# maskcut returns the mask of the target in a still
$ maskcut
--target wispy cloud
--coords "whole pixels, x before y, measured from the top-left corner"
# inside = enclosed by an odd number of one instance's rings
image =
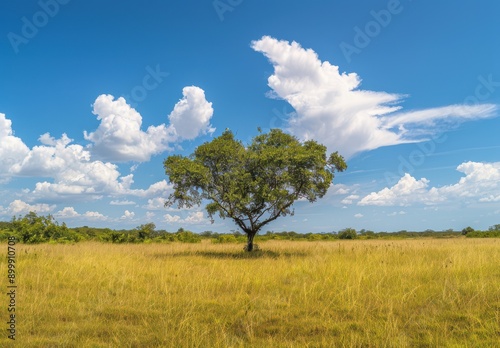
[[[271,95],[285,100],[297,111],[289,119],[287,127],[289,131],[304,140],[315,139],[328,146],[329,150],[338,151],[347,158],[363,151],[371,150],[384,146],[423,141],[436,132],[436,129],[443,130],[469,120],[483,119],[497,115],[497,106],[493,104],[455,105],[419,110],[403,111],[401,104],[407,95],[360,89],[362,79],[355,73],[341,73],[338,67],[327,61],[321,61],[312,49],[305,49],[297,42],[280,41],[267,35],[258,40],[252,42],[251,46],[255,51],[263,53],[274,66],[274,73],[268,79],[268,84],[272,91]]]

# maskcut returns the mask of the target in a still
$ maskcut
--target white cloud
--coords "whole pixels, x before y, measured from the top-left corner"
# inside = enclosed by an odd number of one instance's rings
[[[468,120],[496,116],[497,106],[492,104],[486,104],[470,106],[464,105],[454,105],[437,108],[406,112],[402,112],[400,104],[405,95],[364,90],[360,90],[361,78],[355,73],[340,73],[339,67],[331,64],[327,61],[321,61],[312,49],[304,49],[296,42],[280,41],[265,35],[259,40],[251,42],[253,50],[264,54],[274,66],[274,74],[269,77],[268,84],[272,89],[273,96],[286,100],[297,112],[288,120],[288,130],[303,140],[314,139],[326,145],[330,151],[338,151],[347,158],[362,151],[375,149],[379,147],[423,140],[434,133],[437,124],[455,124]]]
[[[90,141],[94,144],[91,146],[92,153],[105,160],[118,161],[148,161],[152,155],[161,153],[169,148],[168,143],[175,140],[174,130],[162,124],[158,126],[150,126],[145,132],[141,130],[142,122],[142,116],[121,97],[114,101],[113,95],[100,95],[93,104],[93,112],[101,122],[96,131],[90,133],[84,132],[85,139]]]
[[[128,211],[130,210],[125,210],[124,214],[122,215],[121,219],[132,219],[135,215],[135,213],[133,212]]]
[[[209,220],[204,217],[204,213],[200,211],[196,212],[193,212],[189,213],[187,217],[183,219],[178,215],[165,214],[164,217],[164,221],[168,223],[187,224],[209,224],[210,222]]]
[[[373,192],[361,199],[357,205],[394,206],[406,206],[414,203],[435,204],[441,202],[451,201],[474,202],[484,203],[497,201],[500,196],[500,162],[489,163],[473,162],[461,163],[456,170],[465,174],[457,183],[440,187],[436,187],[428,188],[430,181],[424,178],[417,180],[407,173],[402,177],[397,184],[390,188],[387,187],[378,192]]]
[[[92,161],[90,153],[80,145],[72,144],[72,140],[65,134],[58,140],[46,133],[39,138],[43,145],[34,146],[31,150],[25,146],[21,139],[12,136],[12,131],[10,127],[11,121],[3,118],[3,131],[5,137],[0,138],[0,151],[6,150],[15,157],[8,157],[9,163],[3,161],[4,166],[0,165],[0,170],[10,176],[35,177],[51,178],[53,182],[45,181],[36,183],[34,190],[29,195],[29,200],[64,200],[70,197],[90,197],[94,198],[103,193],[122,193],[130,190],[130,186],[133,182],[133,174],[121,178],[116,165],[99,161]],[[23,150],[17,152],[9,148],[10,143]],[[4,129],[7,124],[9,130]]]
[[[346,197],[341,201],[341,204],[345,204],[346,205],[352,204],[354,200],[358,200],[360,197],[357,195],[350,195]]]
[[[202,134],[214,132],[210,125],[210,120],[213,114],[212,104],[205,99],[205,92],[200,88],[195,86],[183,87],[183,98],[175,105],[173,111],[169,114],[170,125],[149,126],[146,131],[141,130],[143,117],[121,97],[115,100],[112,95],[100,95],[96,100],[93,107],[93,112],[101,122],[96,131],[88,133],[84,132],[85,139],[92,142],[91,152],[102,159],[117,162],[136,161],[140,162],[149,161],[152,156],[171,149],[168,145],[185,139],[190,140]],[[132,166],[131,171],[136,169]]]
[[[161,210],[165,209],[164,205],[166,200],[164,199],[166,198],[157,197],[156,198],[148,199],[148,203],[147,204],[144,208],[148,210]]]
[[[500,195],[496,196],[492,195],[488,195],[490,196],[482,198],[478,201],[483,202],[496,202],[500,201]]]
[[[31,205],[21,200],[15,200],[10,203],[7,209],[7,213],[11,215],[21,215],[26,214],[32,211],[40,214],[49,213],[55,209],[56,205],[40,204],[35,204]]]
[[[192,139],[198,135],[213,132],[209,122],[214,112],[211,103],[206,101],[204,91],[196,86],[183,88],[183,97],[175,106],[169,117],[172,123],[168,127],[163,124],[156,127],[151,126],[145,131],[141,131],[142,117],[138,112],[129,106],[123,98],[116,100],[110,95],[102,95],[97,98],[94,107],[94,112],[101,121],[97,131],[84,136],[94,144],[86,147],[76,144],[64,133],[59,139],[46,132],[38,138],[40,144],[30,149],[22,140],[14,135],[11,121],[5,115],[0,113],[0,184],[5,184],[13,177],[33,177],[39,180],[32,189],[20,190],[17,196],[22,199],[14,202],[8,207],[2,209],[2,214],[20,213],[35,210],[39,212],[47,212],[55,208],[45,203],[58,203],[101,199],[105,196],[112,196],[111,205],[131,205],[136,203],[131,200],[119,197],[132,196],[141,198],[160,197],[167,197],[173,187],[165,180],[154,183],[144,189],[133,188],[134,174],[122,176],[116,164],[93,159],[96,154],[116,161],[135,160],[140,161],[147,160],[153,155],[168,149],[168,143],[188,139]],[[60,217],[77,217],[77,212],[69,206],[57,212]],[[88,212],[78,216],[96,219],[108,219],[98,212]],[[137,169],[137,164],[130,168],[131,173]],[[33,201],[46,204],[33,205]]]
[[[417,180],[407,173],[392,187],[384,189],[378,192],[373,192],[361,199],[358,203],[358,205],[365,205],[388,206],[398,205],[405,206],[415,201],[416,197],[425,193],[429,182],[427,179],[423,178],[421,180]]]
[[[328,191],[328,195],[345,195],[352,191],[351,190],[352,188],[344,184],[336,184],[332,183],[329,188]]]
[[[146,197],[165,195],[171,190],[172,186],[165,180],[152,184],[146,189],[132,189],[131,187],[134,182],[134,174],[122,176],[114,163],[92,160],[90,151],[80,145],[72,144],[72,140],[64,133],[59,140],[46,133],[38,138],[42,144],[29,149],[20,138],[14,137],[10,120],[0,113],[0,155],[5,156],[0,158],[0,179],[2,184],[14,176],[48,178],[48,180],[37,182],[33,190],[29,190],[23,193],[29,201],[40,201],[63,202],[78,200],[100,199],[104,195],[122,196],[127,195]],[[130,201],[123,200],[121,204],[134,204]],[[117,204],[121,201],[116,200],[111,204]]]
[[[173,192],[173,184],[169,184],[166,180],[162,180],[151,185],[146,189],[140,189],[130,190],[126,193],[140,197],[144,197],[161,196],[165,197],[169,195],[170,192]]]
[[[201,212],[193,212],[188,215],[184,221],[185,223],[192,224],[206,223],[209,221],[204,218],[204,213],[200,211]]]
[[[401,211],[397,212],[393,212],[386,215],[389,216],[391,216],[389,217],[400,215],[404,215],[407,213],[404,211]]]
[[[429,192],[429,199],[437,202],[452,197],[478,199],[478,201],[487,201],[491,196],[495,197],[500,195],[500,162],[489,163],[473,162],[469,161],[461,164],[457,167],[457,171],[464,173],[464,177],[460,178],[459,182],[453,185],[445,186],[438,188],[432,188]]]
[[[181,221],[181,217],[177,215],[165,214],[164,217],[164,221],[168,223],[176,223]]]
[[[73,218],[81,216],[79,215],[81,214],[77,213],[73,207],[64,207],[63,209],[54,214],[54,216],[62,218]]]
[[[102,214],[98,212],[88,211],[83,214],[78,213],[73,207],[64,207],[63,209],[54,214],[55,217],[64,219],[79,218],[84,218],[90,220],[103,220],[101,221],[107,220],[107,217]]]
[[[83,218],[84,217],[88,219],[95,220],[107,220],[107,217],[102,214],[98,212],[87,211],[87,212],[83,214]]]
[[[0,177],[10,175],[12,172],[12,167],[22,161],[28,153],[29,149],[20,138],[16,137],[12,129],[12,121],[6,118],[5,114],[0,113]]]
[[[132,205],[136,204],[135,202],[126,200],[121,201],[117,200],[114,200],[110,202],[110,205]]]
[[[177,135],[182,139],[192,140],[202,134],[212,133],[216,130],[210,126],[210,120],[213,114],[212,104],[205,99],[205,92],[200,88],[195,86],[183,87],[183,97],[175,106],[169,117],[170,122]]]
[[[360,213],[358,213],[353,216],[356,218],[362,218],[364,215]]]

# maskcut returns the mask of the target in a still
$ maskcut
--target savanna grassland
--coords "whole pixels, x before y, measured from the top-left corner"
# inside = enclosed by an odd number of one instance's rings
[[[448,239],[384,240],[349,240],[319,242],[267,241],[260,244],[261,251],[245,253],[241,244],[215,244],[204,242],[200,244],[111,244],[88,242],[65,244],[16,245],[17,261],[17,347],[495,347],[500,345],[500,239]],[[0,275],[6,285],[7,273],[6,258],[2,256]],[[0,347],[13,346],[3,329]],[[3,326],[6,330],[8,297],[4,296]]]

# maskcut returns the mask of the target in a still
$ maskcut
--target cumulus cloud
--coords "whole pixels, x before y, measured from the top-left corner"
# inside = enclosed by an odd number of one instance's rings
[[[90,152],[80,145],[72,144],[73,140],[64,133],[58,140],[47,133],[43,134],[39,139],[42,144],[29,149],[20,139],[14,136],[11,127],[11,121],[0,115],[0,131],[3,135],[0,139],[0,153],[2,160],[0,166],[0,176],[3,172],[4,177],[27,177],[48,178],[52,180],[41,181],[35,184],[35,188],[30,193],[30,200],[44,200],[61,201],[73,197],[83,198],[88,197],[97,198],[104,193],[114,193],[118,194],[130,191],[130,186],[133,182],[133,175],[121,176],[116,165],[112,163],[92,160]]]
[[[29,204],[21,200],[15,200],[10,203],[5,213],[9,215],[21,215],[26,214],[30,212],[35,212],[39,214],[49,213],[55,209],[56,205],[40,204]]]
[[[187,217],[183,219],[178,215],[165,214],[164,217],[164,221],[168,223],[174,223],[181,224],[179,223],[188,224],[206,224],[210,223],[210,221],[204,217],[204,213],[200,211],[196,212],[193,212],[189,213]]]
[[[189,224],[207,223],[208,221],[208,220],[204,218],[204,213],[202,212],[193,212],[189,214],[184,221]]]
[[[360,201],[359,200],[358,205],[368,205],[387,206],[398,205],[405,206],[415,201],[417,195],[421,195],[425,194],[429,181],[424,178],[417,180],[409,174],[407,172],[393,187],[384,189],[378,192],[373,192],[366,196]]]
[[[168,223],[176,223],[181,221],[181,217],[177,215],[165,214],[164,217],[164,221]]]
[[[79,218],[83,218],[87,220],[100,220],[102,221],[107,220],[107,217],[102,214],[98,212],[92,211],[88,211],[83,214],[78,213],[74,208],[75,207],[64,207],[63,209],[55,213],[54,216],[58,218],[65,219]]]
[[[465,175],[455,184],[429,188],[429,181],[425,178],[418,180],[406,173],[395,185],[390,188],[386,187],[380,191],[371,193],[360,200],[357,205],[394,206],[407,206],[416,203],[421,203],[431,205],[441,202],[463,200],[474,202],[495,202],[500,195],[500,162],[489,163],[473,162],[466,162],[457,166],[457,170]]]
[[[173,190],[173,184],[169,184],[166,180],[163,180],[150,185],[147,189],[138,189],[130,190],[126,193],[140,197],[164,196],[168,196]]]
[[[137,204],[133,201],[124,200],[122,201],[116,200],[112,200],[110,203],[110,205],[132,205]]]
[[[341,73],[338,66],[333,65],[326,61],[321,61],[312,49],[304,49],[296,42],[280,41],[267,35],[258,40],[252,42],[251,46],[255,51],[263,53],[274,66],[274,74],[268,78],[268,84],[272,91],[271,96],[285,100],[297,111],[288,120],[288,130],[303,140],[314,139],[326,145],[330,151],[338,151],[347,158],[359,152],[380,147],[424,140],[434,132],[438,124],[457,124],[464,121],[496,116],[497,106],[492,104],[469,105],[455,105],[407,112],[403,112],[400,104],[406,96],[399,94],[365,90],[360,89],[361,79],[356,73]]]
[[[213,133],[216,129],[211,127],[210,122],[213,112],[212,103],[206,100],[204,91],[200,88],[195,86],[183,87],[183,97],[175,106],[169,117],[170,123],[176,134],[182,139],[191,140],[202,134]]]
[[[135,215],[135,213],[133,212],[128,211],[130,210],[125,210],[123,215],[122,215],[121,219],[132,219]]]
[[[88,211],[81,216],[85,217],[86,219],[95,220],[107,220],[107,217],[100,213],[98,212]]]
[[[346,197],[341,201],[341,204],[349,205],[353,203],[353,201],[358,200],[360,198],[359,195],[350,195]]]
[[[97,129],[93,132],[84,132],[84,138],[92,142],[91,149],[92,153],[102,159],[115,162],[135,161],[140,162],[149,161],[152,156],[170,149],[170,144],[183,140],[191,140],[202,134],[210,133],[215,130],[210,125],[210,120],[213,114],[212,104],[205,99],[205,92],[200,88],[195,86],[183,87],[183,97],[175,106],[169,117],[170,125],[149,126],[145,131],[141,130],[143,118],[135,109],[131,107],[123,97],[116,99],[111,95],[100,95],[93,104],[93,111],[100,123]]]
[[[92,142],[92,152],[97,156],[105,160],[116,161],[136,161],[140,162],[147,161],[155,154],[161,153],[169,148],[168,143],[175,140],[174,130],[162,124],[158,126],[151,126],[145,131],[141,130],[142,124],[142,116],[121,97],[116,100],[112,95],[100,95],[95,101],[93,107],[93,112],[101,122],[96,131],[90,133],[84,132],[85,139]]]
[[[72,207],[64,207],[63,209],[59,211],[54,214],[55,217],[66,218],[73,218],[78,217],[81,215]]]
[[[115,99],[110,95],[102,95],[97,98],[93,106],[93,112],[101,122],[94,132],[84,132],[84,138],[92,143],[86,146],[75,144],[66,133],[58,138],[47,132],[38,137],[39,144],[30,148],[20,138],[15,136],[11,121],[4,114],[0,112],[0,184],[4,184],[14,177],[38,178],[33,188],[20,191],[18,196],[24,200],[15,200],[7,208],[4,200],[0,213],[4,215],[12,215],[34,211],[41,213],[51,212],[56,207],[47,203],[63,203],[101,199],[106,196],[113,197],[110,205],[134,205],[134,201],[123,197],[130,196],[141,198],[167,197],[173,187],[165,180],[154,183],[145,188],[133,188],[134,174],[122,175],[116,162],[131,161],[143,162],[148,160],[154,155],[170,149],[169,145],[185,140],[191,140],[203,134],[208,134],[214,131],[210,123],[213,112],[212,104],[206,100],[204,90],[195,86],[184,87],[182,92],[183,96],[175,105],[169,116],[169,125],[163,124],[142,129],[142,116],[122,98]],[[103,220],[108,218],[97,212],[78,213],[73,207],[65,207],[56,213],[61,218],[85,218]],[[124,213],[124,218],[133,218],[134,212]],[[137,169],[138,163],[129,168],[132,173]],[[195,221],[197,217],[191,217],[187,222]],[[158,205],[158,201],[147,205]]]
[[[393,212],[386,215],[389,216],[391,216],[389,217],[400,215],[404,215],[407,213],[404,211],[401,211],[397,212]]]
[[[20,138],[16,137],[12,129],[12,121],[6,118],[5,114],[0,113],[0,177],[10,175],[12,174],[12,167],[23,160],[29,152],[29,149]]]
[[[14,136],[10,120],[6,119],[4,114],[0,114],[0,182],[5,182],[14,176],[25,177],[48,178],[36,183],[33,190],[27,190],[24,194],[29,195],[29,201],[62,202],[68,201],[101,199],[104,195],[120,196],[129,195],[140,197],[164,196],[173,188],[164,180],[154,183],[145,189],[133,189],[134,175],[130,174],[125,176],[121,175],[116,164],[93,159],[89,150],[78,144],[73,144],[73,140],[64,134],[58,139],[46,133],[38,137],[41,144],[30,149],[25,145],[21,139]],[[135,204],[127,200],[115,200],[111,204]]]
[[[165,198],[158,197],[154,197],[156,198],[148,199],[147,204],[147,205],[143,207],[148,210],[161,210],[165,209],[164,205],[166,200]]]

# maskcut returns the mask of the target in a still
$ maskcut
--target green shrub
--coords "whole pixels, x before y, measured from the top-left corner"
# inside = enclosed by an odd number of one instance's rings
[[[180,242],[187,243],[197,243],[201,242],[201,237],[193,232],[189,231],[182,230],[175,233],[175,240]]]
[[[357,238],[357,234],[355,229],[351,228],[347,228],[345,229],[340,231],[338,235],[338,238],[341,239],[355,239]]]
[[[224,235],[220,235],[216,238],[212,239],[212,243],[237,243],[239,242],[237,238],[232,234],[226,235],[228,234],[222,234]]]
[[[473,231],[475,232],[470,232],[466,234],[466,237],[469,238],[500,238],[500,231],[483,231],[485,232],[477,231]]]

